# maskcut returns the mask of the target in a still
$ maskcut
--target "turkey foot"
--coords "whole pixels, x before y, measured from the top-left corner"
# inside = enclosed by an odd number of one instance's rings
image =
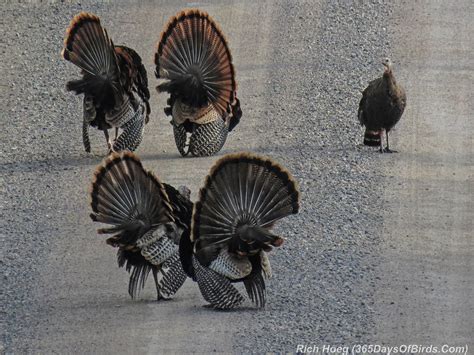
[[[171,298],[166,298],[160,295],[157,296],[157,301],[170,301],[173,299]]]

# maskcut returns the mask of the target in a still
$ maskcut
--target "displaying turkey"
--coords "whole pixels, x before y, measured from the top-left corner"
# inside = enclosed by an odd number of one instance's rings
[[[82,12],[73,18],[66,32],[62,54],[64,58],[82,69],[82,79],[69,81],[66,87],[68,91],[73,91],[77,94],[84,94],[83,109],[83,142],[86,153],[91,151],[88,129],[90,125],[103,131],[110,151],[128,150],[133,151],[139,146],[143,136],[145,123],[149,120],[150,108],[149,101],[150,95],[148,87],[146,70],[139,55],[133,49],[123,46],[115,46],[102,26],[98,17],[90,13]],[[115,138],[113,142],[109,138],[108,129],[115,128]],[[124,131],[119,136],[119,127]]]
[[[400,119],[404,111],[406,104],[406,95],[404,89],[397,83],[393,74],[392,63],[389,58],[385,58],[382,63],[385,68],[383,76],[370,82],[368,86],[363,92],[363,96],[359,105],[358,116],[360,123],[366,127],[364,139],[364,144],[370,146],[380,146],[380,152],[397,152],[389,149],[389,143],[388,134]],[[386,141],[387,145],[384,150],[382,139],[384,130],[386,134]]]
[[[232,57],[226,40],[220,28],[207,13],[196,9],[191,9],[179,13],[170,19],[161,36],[155,56],[156,69],[155,76],[166,81],[157,86],[157,92],[169,92],[168,106],[165,110],[166,115],[172,116],[171,122],[177,147],[181,155],[185,156],[190,153],[194,156],[208,156],[216,154],[224,145],[228,133],[238,124],[242,114],[239,101],[236,96],[237,87]]]
[[[178,245],[182,234],[189,234],[193,206],[189,198],[190,191],[183,186],[178,190],[169,185],[161,183],[152,173],[145,170],[140,161],[132,152],[122,152],[110,154],[96,170],[92,184],[91,195],[92,220],[110,225],[112,227],[99,229],[98,234],[114,234],[107,239],[107,244],[118,248],[118,261],[119,267],[125,266],[127,271],[131,272],[128,291],[132,298],[136,298],[144,286],[150,270],[154,277],[158,296],[158,300],[170,298],[184,283],[186,276],[182,268],[179,256]]]
[[[185,273],[196,281],[205,300],[213,307],[219,309],[231,309],[241,305],[245,298],[231,283],[242,282],[250,299],[260,308],[265,306],[265,278],[271,277],[271,268],[267,254],[272,248],[281,246],[285,239],[269,231],[279,219],[298,212],[300,195],[294,179],[285,169],[270,159],[247,153],[226,155],[218,161],[211,170],[200,193],[199,201],[195,204],[193,212],[191,236],[183,235],[180,244],[180,255]]]

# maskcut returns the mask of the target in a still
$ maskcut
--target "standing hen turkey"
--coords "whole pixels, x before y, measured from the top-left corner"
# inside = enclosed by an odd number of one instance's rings
[[[364,144],[370,146],[380,146],[380,152],[385,152],[389,153],[397,151],[390,150],[388,135],[390,131],[399,121],[404,111],[406,104],[406,95],[404,90],[397,82],[393,74],[392,63],[389,58],[385,58],[383,62],[385,69],[382,77],[377,79],[373,80],[363,92],[363,96],[359,105],[358,116],[360,123],[366,127],[364,138]],[[385,149],[383,147],[383,130],[386,134],[386,141],[387,145]]]
[[[115,46],[102,26],[98,17],[90,13],[82,12],[73,18],[66,33],[62,55],[66,59],[82,69],[82,79],[69,81],[66,86],[68,91],[73,91],[77,94],[84,94],[83,109],[83,141],[84,147],[87,152],[91,151],[88,129],[92,126],[103,131],[110,151],[128,150],[133,151],[137,148],[143,138],[144,126],[148,121],[150,112],[149,100],[150,96],[148,87],[146,70],[139,55],[133,49],[123,46]],[[115,138],[112,143],[107,132],[110,128],[115,128]],[[124,131],[118,136],[119,128]]]
[[[156,69],[155,74],[157,78],[167,80],[156,87],[158,92],[168,92],[170,95],[165,113],[172,118],[171,122],[177,147],[181,155],[185,156],[190,153],[194,156],[208,156],[216,154],[224,145],[228,133],[238,124],[242,114],[239,101],[236,96],[237,87],[231,53],[226,40],[221,30],[215,21],[205,12],[195,9],[191,9],[179,13],[170,19],[161,36],[155,56]]]
[[[269,231],[277,221],[286,216],[297,213],[299,209],[299,192],[295,182],[290,173],[270,159],[247,153],[226,155],[218,161],[211,170],[201,191],[199,200],[194,207],[192,221],[192,229],[190,237],[183,235],[180,244],[180,256],[185,272],[196,281],[204,298],[213,307],[219,309],[231,309],[240,305],[245,299],[231,283],[242,282],[250,299],[259,307],[265,307],[265,279],[271,276],[270,263],[267,254],[272,248],[281,246],[285,239]]]
[[[186,276],[182,268],[178,251],[178,245],[182,234],[189,234],[192,211],[192,204],[189,199],[189,190],[183,187],[179,191],[167,184],[163,184],[151,173],[146,171],[137,157],[128,151],[120,153],[113,153],[96,169],[91,190],[91,217],[93,221],[111,225],[110,228],[99,229],[98,233],[115,234],[107,239],[107,243],[118,248],[118,263],[120,267],[125,266],[127,271],[131,271],[129,286],[129,293],[132,298],[136,298],[139,292],[144,287],[149,271],[153,273],[159,300],[170,298],[184,283]]]

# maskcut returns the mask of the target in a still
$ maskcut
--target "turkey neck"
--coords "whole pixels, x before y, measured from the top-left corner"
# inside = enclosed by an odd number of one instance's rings
[[[389,95],[392,97],[397,97],[399,94],[399,89],[391,68],[389,69],[388,69],[384,72],[383,77],[386,83]]]

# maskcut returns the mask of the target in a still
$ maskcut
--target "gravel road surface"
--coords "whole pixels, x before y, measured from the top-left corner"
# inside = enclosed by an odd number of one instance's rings
[[[470,1],[425,1],[407,5],[406,11],[398,11],[394,16],[400,28],[410,29],[405,36],[397,36],[395,52],[401,63],[400,78],[405,84],[409,99],[404,121],[395,135],[399,138],[396,145],[402,152],[385,171],[386,189],[383,197],[387,202],[384,213],[382,261],[377,279],[377,340],[397,344],[411,342],[426,345],[471,346],[471,353],[474,345],[474,115],[474,37],[474,3]]]
[[[184,2],[163,0],[151,2],[124,1],[96,4],[88,1],[45,4],[10,1],[2,4],[0,51],[2,113],[0,119],[0,263],[2,283],[0,353],[237,353],[296,352],[298,345],[346,345],[382,342],[389,344],[435,340],[443,333],[447,342],[465,344],[473,329],[472,166],[472,104],[472,20],[474,12],[469,0],[455,2],[427,1],[420,2],[348,1],[228,1]],[[116,266],[116,254],[95,231],[97,227],[89,220],[88,191],[93,171],[106,152],[102,135],[91,130],[93,155],[84,153],[81,140],[82,100],[65,91],[65,81],[77,77],[78,70],[60,58],[64,32],[74,14],[84,10],[98,14],[116,44],[125,44],[139,51],[147,68],[152,96],[152,116],[137,154],[165,183],[190,186],[194,198],[215,158],[181,158],[176,150],[170,125],[164,114],[165,98],[156,94],[152,58],[159,35],[168,18],[182,8],[195,6],[209,12],[221,25],[230,42],[237,73],[243,118],[219,155],[248,149],[275,158],[289,169],[301,185],[302,213],[286,219],[276,228],[288,241],[271,255],[274,277],[268,282],[267,307],[262,311],[248,307],[232,312],[218,312],[207,309],[196,285],[188,281],[172,301],[156,302],[154,287],[150,281],[139,300],[131,300],[127,293],[128,274]],[[408,91],[408,107],[391,141],[400,154],[384,155],[361,145],[363,130],[358,126],[356,114],[360,93],[370,80],[381,74],[381,58],[391,55],[397,76]]]

